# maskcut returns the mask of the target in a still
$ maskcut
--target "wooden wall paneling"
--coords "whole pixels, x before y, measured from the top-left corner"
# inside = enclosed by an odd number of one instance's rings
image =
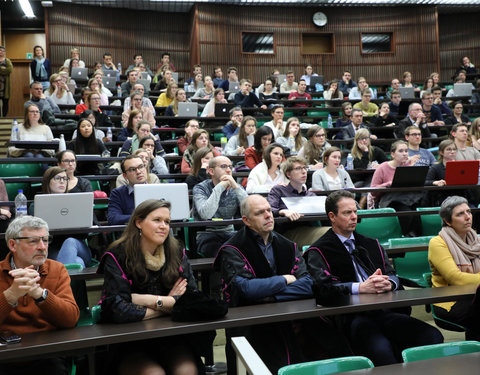
[[[30,64],[31,60],[21,59],[12,59],[13,69],[11,76],[12,87],[11,90],[11,96],[9,102],[9,117],[23,118],[24,112],[24,102],[29,99]]]

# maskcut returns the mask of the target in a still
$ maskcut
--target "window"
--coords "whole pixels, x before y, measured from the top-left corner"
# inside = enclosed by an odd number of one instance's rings
[[[394,52],[393,33],[361,33],[361,46],[363,54],[378,53],[390,53]]]
[[[245,53],[268,54],[275,54],[274,41],[274,37],[273,33],[264,33],[246,32],[242,32],[242,52]]]
[[[333,33],[302,33],[302,41],[301,52],[303,55],[308,54],[335,54],[335,39]]]

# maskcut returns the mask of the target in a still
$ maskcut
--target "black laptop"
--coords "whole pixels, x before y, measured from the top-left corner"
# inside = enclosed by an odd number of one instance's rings
[[[235,106],[233,103],[216,103],[214,109],[215,118],[216,117],[230,117],[229,111]]]
[[[424,186],[425,180],[430,166],[400,166],[395,169],[395,172],[391,187],[419,187]]]
[[[310,87],[315,87],[316,83],[318,83],[322,85],[324,84],[324,76],[322,75],[317,75],[319,76],[314,76],[310,77]]]

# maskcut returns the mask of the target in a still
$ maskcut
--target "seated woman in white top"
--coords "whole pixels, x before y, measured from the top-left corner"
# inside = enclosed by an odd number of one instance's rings
[[[329,147],[323,154],[323,158],[324,168],[315,171],[312,177],[312,190],[336,190],[346,188],[354,188],[354,185],[348,173],[346,172],[341,164],[341,150],[337,147]]]
[[[87,86],[88,86],[91,91],[98,92],[96,93],[100,95],[100,105],[103,106],[107,106],[109,105],[109,101],[108,96],[104,93],[102,91],[102,84],[100,79],[100,83],[96,78],[91,78],[88,82]]]
[[[263,161],[250,171],[247,182],[246,190],[248,194],[255,193],[262,193],[269,192],[273,186],[280,184],[288,184],[289,181],[284,174],[280,167],[284,159],[283,147],[277,143],[272,143],[264,149],[263,157]]]
[[[211,99],[214,93],[214,87],[213,82],[211,76],[206,75],[204,79],[204,87],[199,88],[195,93],[192,98],[209,99]]]
[[[103,85],[102,76],[103,78],[104,74],[102,70],[96,70],[93,78],[95,78],[99,84],[100,92],[108,97],[112,97],[113,95],[113,93],[107,88]]]
[[[218,103],[227,103],[227,101],[225,98],[225,94],[223,89],[222,88],[218,88],[213,91],[215,92],[214,93],[212,99],[205,105],[204,109],[201,114],[201,117],[215,117],[215,104]]]
[[[330,100],[343,99],[343,94],[338,88],[338,80],[333,79],[330,83],[327,90],[324,91],[323,94],[325,100]],[[327,107],[332,106],[334,106],[330,103],[327,103]]]
[[[53,135],[51,129],[41,121],[39,107],[35,104],[30,104],[25,109],[24,119],[23,123],[19,123],[18,126],[17,134],[13,134],[11,139],[15,139],[23,141],[49,141],[53,140]],[[46,156],[50,157],[54,155],[55,151],[51,149],[46,149],[42,150],[32,149],[33,150],[17,148],[11,145],[8,149],[10,157],[31,157],[42,158]],[[12,129],[12,133],[16,130]]]
[[[226,156],[244,155],[246,149],[254,144],[254,135],[256,131],[257,127],[257,122],[255,118],[251,116],[245,116],[242,120],[238,133],[230,138],[225,148],[224,153]]]
[[[85,68],[85,64],[84,61],[80,60],[79,55],[79,49],[77,48],[72,48],[70,52],[71,56],[70,58],[66,59],[63,65],[63,67],[68,67],[70,66],[70,62],[72,58],[78,59],[78,63],[80,68]]]
[[[275,141],[285,147],[287,147],[290,151],[290,156],[297,155],[299,151],[308,140],[302,136],[300,130],[300,123],[297,117],[292,117],[287,120],[286,128],[282,138],[281,136]]]
[[[45,91],[45,96],[49,97],[57,104],[65,104],[74,105],[76,104],[72,94],[68,88],[64,81],[59,74],[52,74],[50,77],[50,85],[49,89]]]

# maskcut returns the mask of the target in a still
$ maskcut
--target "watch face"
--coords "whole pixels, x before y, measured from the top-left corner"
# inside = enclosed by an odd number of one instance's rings
[[[316,12],[313,16],[313,23],[317,26],[325,26],[327,23],[327,16],[322,12]]]

